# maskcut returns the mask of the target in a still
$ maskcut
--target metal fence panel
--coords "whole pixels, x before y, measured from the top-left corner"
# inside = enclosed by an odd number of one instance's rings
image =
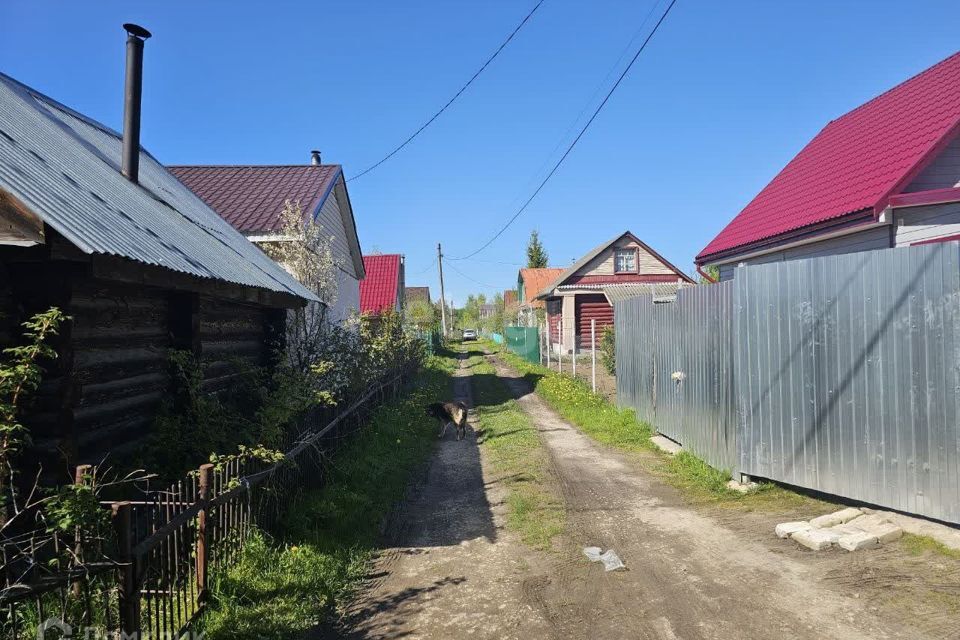
[[[505,329],[504,337],[506,346],[510,351],[532,363],[540,364],[540,355],[539,332],[537,328],[533,327],[508,326]]]
[[[960,251],[954,243],[781,262],[738,268],[734,282],[735,369],[739,415],[740,465],[741,472],[953,522],[960,522],[960,429],[957,424],[960,376]]]
[[[633,407],[640,418],[651,423],[657,431],[683,444],[685,448],[717,468],[732,470],[737,466],[735,417],[733,409],[732,311],[733,289],[729,282],[716,285],[689,288],[679,291],[675,302],[655,304],[652,295],[616,302],[615,317],[618,398],[622,404]]]

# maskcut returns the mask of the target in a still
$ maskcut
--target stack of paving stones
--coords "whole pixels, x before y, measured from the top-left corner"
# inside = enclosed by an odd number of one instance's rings
[[[808,521],[789,522],[778,524],[775,529],[776,535],[781,538],[791,538],[801,545],[815,551],[819,551],[837,546],[848,551],[873,548],[902,537],[902,529],[877,513],[866,515],[858,508],[847,508],[830,514],[823,515]]]

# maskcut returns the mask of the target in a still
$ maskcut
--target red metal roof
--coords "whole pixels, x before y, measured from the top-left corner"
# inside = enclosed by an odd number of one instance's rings
[[[172,166],[168,168],[178,179],[235,228],[243,233],[266,233],[279,231],[279,217],[287,200],[299,202],[304,213],[313,213],[331,191],[341,173],[341,165],[276,165],[242,166]]]
[[[398,291],[399,292],[402,255],[398,254],[382,254],[376,255],[363,256],[366,276],[360,283],[360,314],[375,313],[396,308]]]
[[[960,122],[960,53],[957,53],[828,124],[696,257],[701,264],[708,257],[809,226],[857,212],[876,214],[885,206],[888,197],[902,189],[951,138]]]

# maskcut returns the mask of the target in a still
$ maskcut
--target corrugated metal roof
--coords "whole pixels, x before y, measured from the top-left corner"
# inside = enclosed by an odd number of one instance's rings
[[[684,282],[674,282],[672,283],[633,283],[605,285],[574,286],[570,288],[598,288],[602,290],[611,304],[645,295],[652,295],[655,302],[666,301],[675,299],[678,291],[682,288],[697,286]]]
[[[169,172],[145,150],[141,149],[139,184],[132,183],[120,174],[121,135],[0,73],[0,189],[4,189],[86,254],[108,254],[196,276],[267,289],[311,300],[316,297],[221,218]]]
[[[377,254],[363,257],[366,274],[364,279],[360,281],[360,310],[361,314],[372,313],[379,313],[384,310],[397,308],[399,288],[402,284],[400,277],[401,273],[402,256],[398,254]]]

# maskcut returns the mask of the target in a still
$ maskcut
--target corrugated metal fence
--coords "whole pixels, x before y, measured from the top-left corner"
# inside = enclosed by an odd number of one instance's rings
[[[539,341],[539,330],[534,327],[529,327],[507,326],[505,329],[505,343],[510,351],[533,363],[539,364],[540,360]]]
[[[683,291],[673,304],[654,305],[649,297],[616,303],[618,397],[666,435],[676,439],[715,466],[953,522],[960,520],[960,244],[949,243],[739,267],[734,282]],[[663,382],[676,371],[683,380]],[[732,444],[735,458],[727,458]]]
[[[737,464],[733,379],[732,334],[732,282],[713,286],[688,288],[679,291],[675,303],[658,303],[648,294],[616,303],[615,323],[618,397],[621,403],[635,408],[639,417],[655,425],[658,431],[683,444],[689,450],[717,468],[732,470]]]

